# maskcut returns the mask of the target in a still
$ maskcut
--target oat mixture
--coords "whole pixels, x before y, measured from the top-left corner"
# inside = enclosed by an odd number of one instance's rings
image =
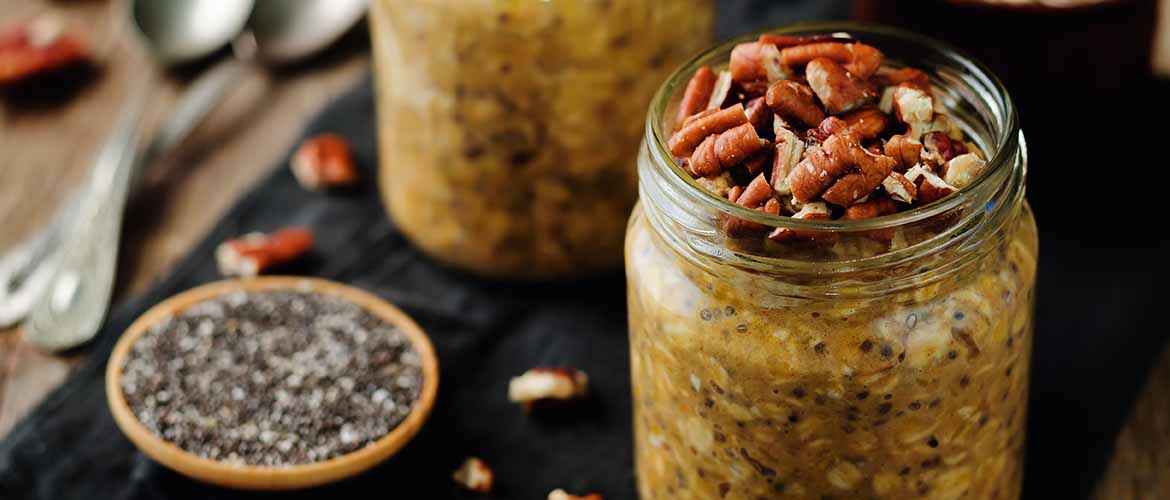
[[[682,255],[652,224],[646,198],[631,220],[626,245],[637,472],[642,499],[877,498],[1015,499],[1020,489],[1037,247],[1036,226],[1025,202],[1005,207],[1004,222],[972,248],[926,252],[885,275],[835,283],[831,295],[783,295],[772,290],[802,285],[769,274],[731,269],[708,256]],[[885,67],[881,50],[858,41],[829,34],[812,37],[765,36],[733,48],[727,68],[702,68],[693,76],[663,128],[675,131],[667,143],[677,162],[707,190],[749,209],[802,219],[857,220],[888,215],[935,202],[975,183],[984,170],[984,156],[948,117],[925,72]],[[902,227],[856,235],[775,228],[725,215],[715,224],[721,246],[756,256],[825,261],[877,255],[906,247]],[[909,276],[924,283],[865,296],[860,289]],[[963,254],[976,257],[956,268]],[[949,225],[929,226],[937,234]]]
[[[198,456],[228,463],[267,466],[286,466],[327,460],[369,445],[392,430],[409,414],[422,386],[421,360],[405,335],[396,328],[346,300],[313,292],[289,291],[235,292],[201,302],[155,325],[136,341],[123,369],[122,388],[131,410],[152,433]]]
[[[712,25],[711,0],[625,1],[594,0],[543,2],[380,0],[372,2],[372,28],[378,85],[381,185],[392,218],[412,241],[438,260],[485,275],[529,279],[588,274],[620,265],[625,222],[637,196],[634,158],[641,138],[647,104],[658,84],[674,67],[708,43]]]

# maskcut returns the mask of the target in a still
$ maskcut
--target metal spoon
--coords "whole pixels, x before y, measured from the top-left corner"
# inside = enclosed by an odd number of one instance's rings
[[[266,64],[279,65],[303,59],[325,48],[349,30],[365,13],[367,0],[258,0],[252,8],[247,30],[232,42],[236,57],[221,63],[195,82],[180,101],[173,116],[161,129],[141,158],[144,165],[181,142],[230,88],[246,73],[246,67],[254,58]],[[79,217],[71,240],[75,242],[58,257],[49,255],[26,273],[28,284],[53,287],[47,291],[27,293],[43,297],[33,307],[25,329],[25,338],[45,350],[61,350],[80,345],[96,334],[109,304],[118,244],[118,236],[126,192],[125,187],[120,191],[101,192],[110,195],[108,203]],[[196,49],[213,51],[223,44],[199,43],[197,47],[182,43],[188,35],[229,36],[239,32],[238,17],[243,1],[234,7],[222,2],[137,0],[133,9],[134,19],[145,43],[159,54],[183,54],[193,58],[206,54]],[[218,22],[219,30],[198,28],[198,22]],[[193,31],[174,30],[187,15],[186,26]],[[0,273],[0,304],[3,298],[4,276]],[[53,278],[45,277],[51,267],[58,267]],[[133,171],[134,159],[130,158],[125,169]],[[224,24],[235,30],[223,29]]]

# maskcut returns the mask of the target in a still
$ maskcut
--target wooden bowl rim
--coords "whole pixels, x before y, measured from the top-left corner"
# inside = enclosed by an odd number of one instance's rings
[[[108,405],[118,427],[141,451],[166,467],[200,481],[233,488],[261,490],[287,490],[322,485],[358,474],[389,458],[417,434],[432,410],[438,387],[438,361],[428,336],[408,315],[395,306],[373,294],[351,286],[323,279],[291,276],[266,276],[256,278],[219,281],[199,286],[180,293],[157,304],[140,316],[121,336],[110,356],[105,377]],[[361,306],[372,314],[398,327],[409,339],[420,356],[423,380],[419,396],[407,417],[389,432],[368,446],[329,460],[307,464],[274,467],[229,464],[197,456],[156,435],[144,426],[132,412],[121,390],[122,368],[133,345],[152,325],[195,304],[220,295],[243,290],[281,290],[306,290],[342,298]]]

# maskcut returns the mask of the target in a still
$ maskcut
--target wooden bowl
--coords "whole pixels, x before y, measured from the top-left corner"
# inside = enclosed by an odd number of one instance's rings
[[[322,485],[360,473],[385,460],[399,450],[419,431],[432,409],[438,387],[438,362],[428,337],[412,319],[399,309],[374,295],[356,288],[326,280],[300,277],[263,277],[253,279],[216,282],[185,291],[158,304],[139,317],[120,338],[110,357],[106,373],[106,388],[108,404],[118,426],[143,453],[172,470],[197,480],[231,488],[255,490],[285,490]],[[398,327],[409,339],[420,356],[423,381],[419,397],[408,416],[387,434],[368,446],[329,460],[307,464],[280,467],[235,465],[200,457],[164,440],[146,428],[132,412],[125,399],[121,386],[122,369],[134,343],[150,326],[195,304],[220,295],[241,290],[255,291],[273,289],[306,290],[339,297],[361,306],[374,315]]]

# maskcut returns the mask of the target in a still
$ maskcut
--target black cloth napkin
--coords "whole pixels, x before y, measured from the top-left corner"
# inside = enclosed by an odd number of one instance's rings
[[[387,218],[375,188],[326,196],[300,189],[282,162],[229,212],[206,238],[149,292],[118,305],[94,344],[87,347],[90,358],[0,443],[0,499],[464,498],[449,475],[462,459],[471,454],[485,458],[497,472],[497,492],[486,498],[543,499],[552,488],[603,493],[607,500],[634,498],[624,283],[620,273],[571,284],[532,286],[491,283],[441,268],[413,249]],[[289,225],[310,225],[318,235],[314,256],[286,271],[355,284],[400,305],[429,332],[440,358],[441,382],[435,410],[421,433],[395,457],[359,477],[327,487],[277,495],[230,491],[191,481],[142,456],[114,425],[105,403],[103,376],[109,351],[124,328],[149,307],[171,295],[215,279],[214,246],[227,237]],[[1170,291],[1169,233],[1144,226],[1134,230],[1101,218],[1073,224],[1088,208],[1050,195],[1033,199],[1041,228],[1041,256],[1028,436],[1025,498],[1085,498],[1103,468],[1114,437],[1168,334],[1160,306]],[[546,417],[525,414],[505,398],[508,379],[533,365],[576,365],[590,374],[594,396],[579,412]],[[332,105],[304,131],[340,133],[353,141],[356,157],[369,179],[376,174],[372,84],[368,80]],[[841,15],[841,2],[729,1],[721,3],[720,35],[792,21],[792,16]],[[1056,144],[1034,144],[1033,168],[1063,168]],[[1042,194],[1071,186],[1030,186]]]

